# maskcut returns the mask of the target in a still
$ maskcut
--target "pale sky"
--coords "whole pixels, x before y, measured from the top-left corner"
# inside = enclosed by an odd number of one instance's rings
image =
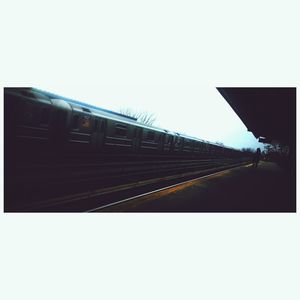
[[[38,88],[90,104],[118,112],[122,108],[129,108],[136,111],[146,111],[152,113],[156,116],[156,121],[154,125],[169,130],[193,136],[213,142],[221,142],[226,145],[236,148],[252,148],[263,147],[263,144],[257,142],[252,133],[247,131],[246,127],[214,86],[208,86],[192,84],[122,84],[106,84],[108,85],[90,86],[57,86],[36,87]]]

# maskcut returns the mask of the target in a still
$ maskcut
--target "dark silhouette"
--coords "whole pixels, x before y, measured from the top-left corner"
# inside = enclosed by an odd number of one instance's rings
[[[261,151],[260,148],[257,148],[257,149],[253,156],[253,167],[257,168],[258,164],[260,160],[261,155]]]

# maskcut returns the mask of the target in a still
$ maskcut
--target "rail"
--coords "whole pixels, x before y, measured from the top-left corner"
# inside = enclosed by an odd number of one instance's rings
[[[173,183],[179,180],[186,179],[230,168],[244,164],[249,160],[219,159],[204,159],[202,160],[167,160],[127,162],[119,163],[113,162],[90,164],[88,163],[75,165],[70,163],[58,164],[46,164],[28,165],[24,164],[18,167],[14,181],[14,188],[11,192],[12,198],[10,202],[11,206],[7,210],[16,211],[86,211],[96,206],[113,202],[122,197],[135,193],[155,188],[159,186]]]

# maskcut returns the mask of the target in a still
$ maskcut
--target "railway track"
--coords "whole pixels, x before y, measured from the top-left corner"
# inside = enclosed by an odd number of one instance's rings
[[[51,163],[37,164],[35,165],[31,163],[18,166],[16,170],[16,182],[28,184],[48,184],[60,182],[66,183],[69,182],[75,183],[77,179],[79,182],[87,180],[105,178],[110,179],[116,177],[132,175],[142,176],[153,173],[162,172],[170,172],[183,171],[197,169],[205,169],[217,166],[233,164],[232,163],[236,161],[232,159],[200,159],[196,160],[163,160],[149,161],[123,162],[83,163],[76,164],[70,163]]]
[[[181,189],[187,187],[200,180],[205,179],[209,177],[219,175],[225,172],[230,169],[242,166],[241,165],[230,168],[225,168],[227,169],[215,172],[210,174],[199,176],[195,178],[178,182],[178,183],[173,184],[160,188],[147,192],[135,195],[130,197],[124,198],[120,200],[93,208],[85,212],[123,212],[128,211],[132,207],[138,206],[140,202],[141,203],[156,200],[160,198],[160,196],[166,195]]]
[[[140,180],[136,180],[128,175],[127,181],[119,181],[122,183],[109,186],[101,186],[101,188],[91,188],[82,192],[74,193],[64,193],[63,195],[55,197],[50,197],[36,201],[30,201],[21,207],[19,207],[19,211],[36,212],[85,212],[102,211],[102,208],[106,208],[115,205],[121,201],[133,199],[142,195],[161,189],[165,189],[171,186],[176,185],[189,180],[194,180],[202,176],[208,176],[211,174],[246,164],[248,162],[230,162],[224,163],[224,160],[222,164],[211,164],[207,168],[207,162],[202,164],[202,170],[197,164],[197,169],[195,170],[192,165],[184,171],[178,172],[178,169],[173,168],[171,174],[169,168],[167,173],[163,172],[153,173],[148,169],[147,175],[144,179],[140,172]]]

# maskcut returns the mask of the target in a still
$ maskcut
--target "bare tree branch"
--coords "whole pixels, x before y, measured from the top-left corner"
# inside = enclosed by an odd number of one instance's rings
[[[136,118],[138,122],[148,125],[153,125],[156,120],[154,113],[150,113],[146,111],[135,111],[129,108],[123,108],[119,110],[120,113],[126,116],[132,117]]]

